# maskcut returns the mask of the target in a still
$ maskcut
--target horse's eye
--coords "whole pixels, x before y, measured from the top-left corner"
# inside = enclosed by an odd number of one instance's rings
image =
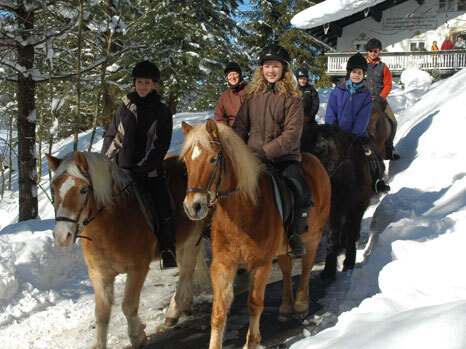
[[[215,163],[217,161],[217,157],[213,156],[212,158],[211,156],[210,163]]]
[[[83,195],[88,193],[88,188],[86,185],[84,188],[83,186],[80,190],[80,193],[83,194]]]

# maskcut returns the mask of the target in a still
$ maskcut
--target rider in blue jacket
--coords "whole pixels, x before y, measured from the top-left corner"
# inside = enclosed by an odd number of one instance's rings
[[[337,85],[331,93],[328,103],[325,118],[325,123],[328,124],[338,126],[346,133],[354,135],[360,138],[362,142],[368,145],[377,157],[379,163],[383,163],[382,156],[368,136],[366,129],[369,122],[372,99],[371,94],[365,85],[364,75],[367,70],[367,60],[360,54],[358,53],[350,57],[347,63],[347,80],[342,85]],[[374,182],[374,192],[388,192],[390,188],[381,177]]]

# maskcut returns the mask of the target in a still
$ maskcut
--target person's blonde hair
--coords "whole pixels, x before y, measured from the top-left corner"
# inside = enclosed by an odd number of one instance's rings
[[[289,65],[286,65],[281,62],[283,66],[283,74],[282,78],[275,83],[275,87],[280,94],[290,95],[291,96],[300,98],[302,94],[298,87],[298,85],[293,72]],[[257,95],[267,92],[268,88],[268,82],[264,76],[263,71],[263,67],[261,64],[256,70],[253,77],[252,81],[249,83],[247,93],[247,98],[251,98]]]

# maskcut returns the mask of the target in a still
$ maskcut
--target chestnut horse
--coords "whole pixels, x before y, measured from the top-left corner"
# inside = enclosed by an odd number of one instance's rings
[[[96,338],[93,348],[99,349],[106,348],[107,334],[114,294],[114,280],[117,274],[127,273],[127,277],[122,304],[122,311],[126,317],[129,339],[134,347],[141,347],[146,341],[145,327],[138,317],[139,300],[142,287],[152,261],[160,258],[156,237],[149,227],[139,207],[130,176],[128,172],[119,168],[105,156],[98,153],[77,152],[68,154],[62,159],[46,155],[50,168],[54,173],[51,185],[54,201],[56,224],[53,231],[54,238],[60,247],[68,247],[74,244],[77,237],[81,237],[83,254],[88,267],[89,276],[95,290],[95,310]],[[170,188],[175,202],[177,218],[176,243],[179,272],[179,281],[176,292],[171,301],[166,317],[166,325],[173,325],[183,311],[191,306],[193,276],[201,245],[196,246],[203,226],[202,222],[192,222],[183,211],[182,202],[186,188],[186,171],[184,165],[177,161],[176,155],[166,159],[164,163],[170,178]],[[198,273],[202,271],[202,264],[196,269]]]
[[[331,187],[327,173],[317,158],[310,154],[303,154],[302,164],[312,193],[312,199],[315,205],[311,212],[308,232],[303,235],[306,251],[302,259],[302,270],[300,283],[294,300],[291,280],[292,260],[287,254],[287,236],[274,200],[273,185],[271,178],[259,160],[230,127],[215,122],[209,119],[206,124],[199,124],[195,128],[183,122],[182,129],[186,137],[180,157],[184,160],[188,173],[188,188],[184,203],[185,211],[192,220],[204,220],[211,207],[215,207],[211,232],[212,262],[210,271],[214,294],[211,321],[210,349],[221,348],[227,315],[233,299],[233,282],[237,269],[241,267],[249,270],[251,279],[248,301],[250,319],[245,348],[257,348],[261,340],[259,324],[263,306],[265,288],[271,271],[273,259],[277,256],[283,275],[283,297],[279,311],[281,319],[289,319],[294,315],[299,318],[305,317],[309,309],[308,285],[323,228],[329,215]]]
[[[367,128],[367,133],[372,139],[375,144],[382,154],[382,155],[385,160],[389,159],[386,148],[386,143],[390,136],[391,131],[392,127],[391,123],[388,117],[385,113],[380,103],[373,101],[371,106],[370,119]]]

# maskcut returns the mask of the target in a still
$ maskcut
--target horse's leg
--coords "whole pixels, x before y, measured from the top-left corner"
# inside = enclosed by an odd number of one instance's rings
[[[336,275],[337,267],[337,257],[339,252],[338,237],[341,233],[341,229],[337,228],[335,223],[331,224],[327,224],[326,258],[324,270],[321,272],[320,277],[325,280],[334,280]]]
[[[353,218],[352,216],[345,228],[345,230],[348,234],[347,242],[345,247],[346,249],[345,259],[343,265],[343,272],[354,268],[356,257],[356,243],[359,239],[360,234],[361,222],[364,211],[353,214]]]
[[[270,263],[256,268],[251,272],[251,277],[249,294],[248,299],[248,306],[250,317],[249,327],[246,344],[243,349],[256,349],[260,343],[261,340],[259,324],[260,326],[260,319],[263,309],[265,288],[271,272],[272,264],[271,260]]]
[[[283,281],[282,302],[279,311],[278,321],[285,322],[291,320],[293,313],[293,304],[294,300],[291,280],[292,274],[292,260],[290,256],[286,255],[279,255],[278,258],[278,263],[281,269],[283,277]]]
[[[170,327],[175,325],[183,311],[191,308],[193,295],[192,292],[193,277],[196,265],[196,260],[202,243],[196,246],[196,241],[187,241],[181,249],[177,253],[179,261],[178,265],[179,267],[179,278],[177,287],[175,293],[171,299],[166,315],[165,322],[165,326]]]
[[[112,304],[114,299],[114,283],[115,275],[104,275],[92,268],[89,268],[89,276],[94,288],[95,296],[95,315],[96,337],[93,347],[93,349],[105,349],[107,346],[107,336]]]
[[[213,300],[211,320],[211,331],[209,349],[218,349],[222,348],[224,330],[225,328],[227,314],[230,308],[233,298],[233,281],[236,274],[237,266],[227,263],[219,262],[214,258],[212,262],[210,271],[213,289]]]
[[[315,261],[320,240],[321,235],[318,231],[317,233],[309,238],[310,239],[305,240],[306,252],[302,259],[302,269],[300,281],[296,294],[296,299],[294,305],[294,317],[297,319],[303,319],[308,315],[309,311],[309,284],[310,274]],[[323,230],[321,228],[320,232]]]
[[[149,265],[142,266],[138,264],[138,267],[128,271],[122,303],[122,311],[126,317],[128,326],[127,330],[130,341],[133,347],[137,348],[143,345],[146,340],[146,335],[144,331],[145,325],[140,320],[138,314],[140,296],[142,288],[149,269]]]

